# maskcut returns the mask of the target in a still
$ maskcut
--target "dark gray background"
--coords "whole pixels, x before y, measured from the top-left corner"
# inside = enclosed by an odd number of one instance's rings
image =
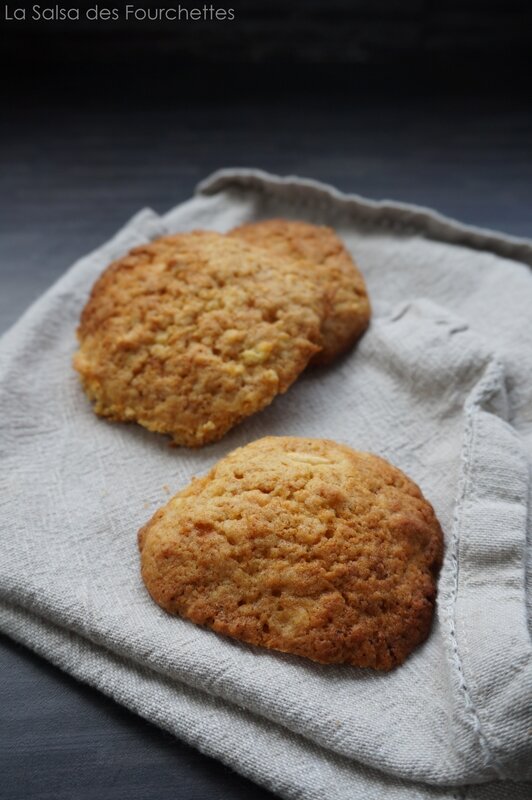
[[[34,299],[78,257],[100,244],[143,205],[161,212],[188,197],[197,181],[221,166],[257,166],[274,172],[307,175],[374,198],[388,197],[428,205],[464,221],[532,237],[532,111],[525,89],[528,28],[525,3],[468,3],[402,3],[335,2],[327,15],[324,3],[258,3],[230,34],[208,28],[193,37],[161,27],[153,31],[76,31],[67,27],[45,35],[33,25],[9,35],[0,53],[0,74],[3,78],[0,165],[0,329],[6,329]],[[0,796],[6,800],[137,799],[226,800],[270,795],[63,674],[23,648],[4,638],[0,642]],[[313,13],[301,23],[301,5]]]
[[[80,21],[53,22],[31,21],[30,10],[26,24],[11,24],[9,38],[4,45],[5,54],[17,54],[26,46],[26,58],[33,62],[43,53],[60,61],[108,58],[110,43],[115,57],[153,57],[153,51],[191,62],[235,62],[256,64],[274,60],[293,63],[392,64],[461,61],[490,61],[500,63],[525,55],[530,44],[532,9],[528,0],[225,0],[183,0],[179,3],[160,0],[130,0],[130,4],[144,8],[171,7],[200,8],[206,4],[234,11],[234,21],[192,21],[188,23],[172,21],[125,21],[123,11],[127,3],[119,0],[97,3],[101,6],[120,10],[120,20],[104,23],[86,21],[83,12],[97,4],[92,0],[63,1],[60,5],[80,8]],[[7,5],[31,8],[36,0],[10,0]],[[40,7],[56,4],[41,0]],[[0,6],[0,20],[3,15],[3,2]]]

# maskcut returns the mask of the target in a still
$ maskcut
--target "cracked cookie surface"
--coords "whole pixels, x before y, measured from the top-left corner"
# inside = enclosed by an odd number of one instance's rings
[[[387,670],[401,663],[429,634],[435,601],[436,579],[442,556],[442,533],[432,508],[414,483],[384,459],[326,440],[285,437],[266,437],[234,451],[220,461],[207,476],[195,480],[167,503],[138,533],[143,580],[153,599],[167,611],[248,643],[302,656],[323,663],[341,663]]]
[[[324,289],[326,308],[322,327],[323,349],[313,357],[312,363],[316,365],[326,365],[345,352],[359,339],[368,327],[371,311],[368,295],[363,277],[343,243],[332,228],[314,225],[304,222],[279,219],[272,219],[243,225],[232,230],[230,234],[282,256],[305,260],[313,265],[313,273]]]
[[[110,265],[94,286],[78,327],[79,350],[74,357],[74,365],[97,414],[119,421],[135,421],[152,431],[169,434],[176,444],[197,447],[216,440],[245,417],[267,406],[277,394],[285,392],[321,346],[320,328],[324,311],[322,292],[298,264],[236,239],[210,232],[199,231],[164,237],[132,250],[128,255]]]

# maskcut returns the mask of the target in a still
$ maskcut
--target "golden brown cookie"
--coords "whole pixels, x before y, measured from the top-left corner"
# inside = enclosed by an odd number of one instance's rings
[[[298,259],[304,259],[314,265],[312,272],[319,280],[324,290],[326,304],[325,315],[322,327],[323,349],[313,357],[312,363],[316,365],[328,364],[351,347],[360,337],[368,327],[371,311],[364,279],[347,250],[332,228],[302,222],[279,219],[272,219],[248,224],[233,229],[230,234],[282,256]]]
[[[299,655],[324,663],[341,663],[387,670],[403,662],[410,652],[428,636],[434,608],[436,575],[442,558],[442,533],[432,508],[415,484],[384,459],[326,440],[285,437],[266,437],[234,451],[219,462],[206,477],[196,480],[170,500],[139,532],[143,579],[153,599],[166,610],[248,643]]]
[[[319,348],[323,301],[319,287],[306,277],[301,266],[236,239],[209,232],[194,232],[162,238],[137,248],[108,268],[96,283],[82,315],[78,333],[80,348],[73,361],[96,413],[120,421],[136,421],[150,430],[170,434],[175,443],[195,447],[218,439],[239,421],[268,405],[277,394],[285,392]]]

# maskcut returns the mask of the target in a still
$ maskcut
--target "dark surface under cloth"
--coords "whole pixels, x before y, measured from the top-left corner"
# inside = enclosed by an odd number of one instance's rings
[[[491,86],[484,81],[459,91],[394,77],[344,78],[332,85],[310,69],[286,88],[277,74],[244,79],[238,70],[225,79],[214,69],[207,83],[189,74],[186,92],[183,75],[161,87],[155,76],[128,83],[125,68],[111,78],[101,69],[96,90],[79,76],[48,76],[48,81],[61,80],[61,91],[53,92],[34,80],[6,88],[0,156],[0,329],[5,330],[74,260],[102,243],[140,207],[151,206],[160,213],[189,197],[197,181],[222,166],[255,166],[277,173],[309,176],[373,198],[386,197],[431,206],[462,221],[532,238],[532,109],[517,92],[509,91],[503,81]],[[0,643],[0,796],[9,800],[84,800],[146,800],[266,798],[271,795],[59,671],[24,648],[3,637]]]

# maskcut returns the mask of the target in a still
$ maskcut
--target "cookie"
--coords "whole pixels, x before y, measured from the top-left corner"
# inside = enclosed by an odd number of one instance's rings
[[[302,266],[239,240],[214,233],[201,231],[164,237],[135,249],[109,267],[97,281],[82,315],[78,331],[80,346],[73,362],[96,413],[117,421],[135,421],[152,431],[169,434],[176,444],[197,447],[221,438],[235,423],[269,405],[277,394],[285,392],[320,348],[320,328],[323,316],[323,297],[315,282],[306,277]]]
[[[242,641],[326,663],[342,663],[387,671],[399,664],[428,636],[434,609],[436,576],[442,557],[442,533],[432,508],[414,483],[384,459],[326,440],[285,437],[266,437],[233,451],[216,465],[207,476],[196,480],[170,500],[139,532],[142,577],[153,600],[168,611]]]
[[[229,234],[266,249],[281,256],[305,260],[314,266],[310,270],[319,280],[324,289],[326,305],[325,315],[322,327],[323,349],[313,357],[312,363],[316,365],[326,365],[345,352],[359,339],[368,327],[371,311],[364,279],[347,250],[332,228],[302,222],[279,219],[270,220],[243,225],[232,230]]]

